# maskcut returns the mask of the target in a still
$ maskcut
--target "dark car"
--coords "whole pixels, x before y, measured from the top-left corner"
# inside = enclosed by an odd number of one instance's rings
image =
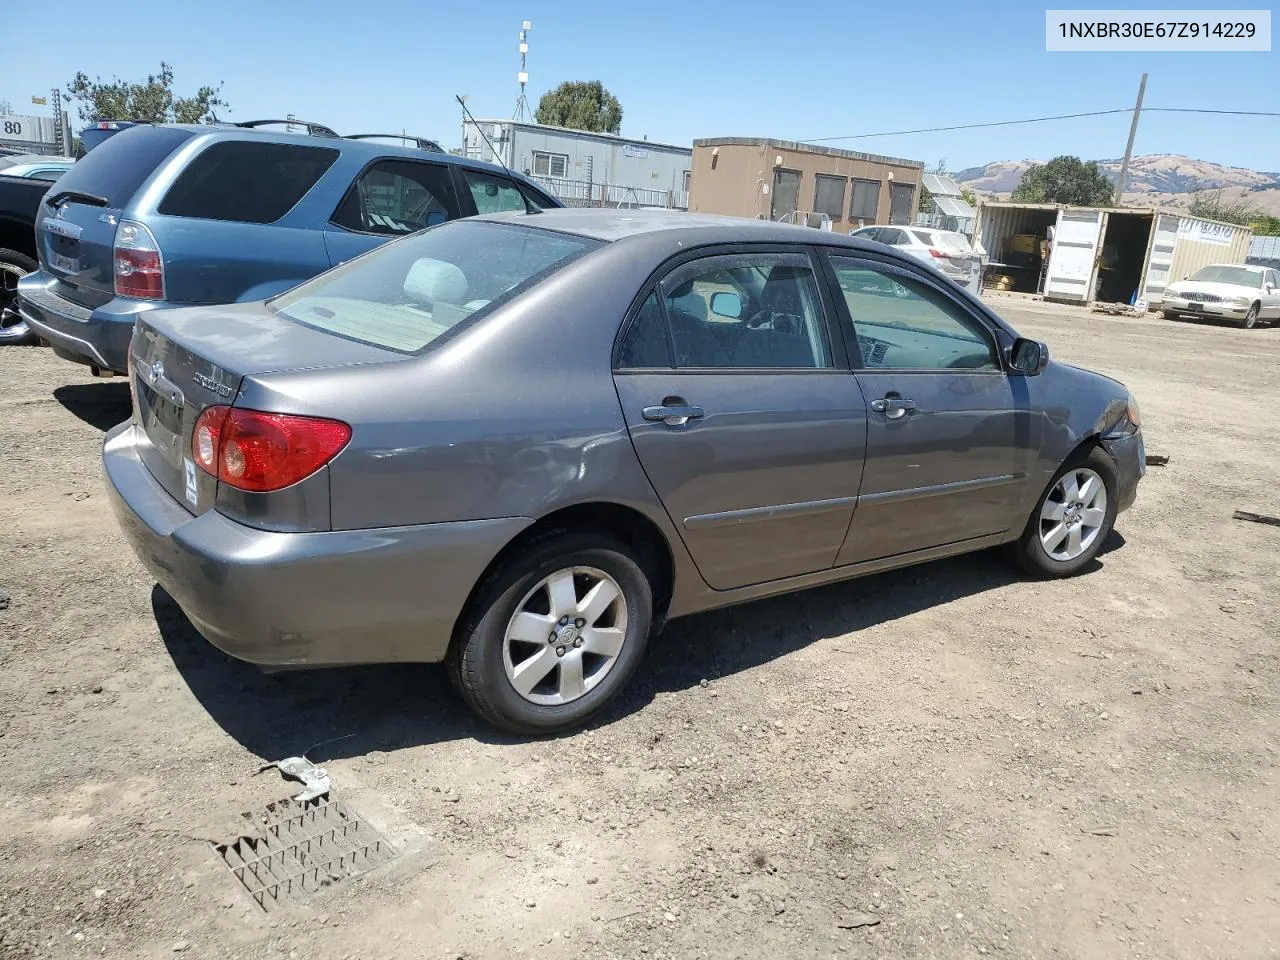
[[[20,315],[17,302],[18,280],[37,269],[34,225],[43,197],[51,185],[46,180],[7,176],[0,168],[0,344],[22,344],[34,342],[36,338]]]
[[[61,356],[106,373],[124,373],[128,341],[136,318],[160,307],[262,300],[394,238],[452,219],[483,213],[559,206],[531,181],[493,165],[424,149],[340,137],[321,125],[305,124],[316,136],[265,129],[281,121],[254,121],[244,125],[136,125],[111,133],[55,184],[37,216],[36,235],[40,269],[19,282],[20,309],[28,324]]]
[[[1046,345],[1023,338],[978,300],[920,263],[880,245],[798,227],[677,213],[558,210],[458,221],[398,241],[265,303],[156,312],[141,317],[131,345],[135,414],[106,437],[103,460],[117,515],[139,557],[205,636],[232,655],[262,664],[293,666],[445,660],[468,702],[490,721],[517,732],[554,732],[580,722],[612,697],[635,668],[651,630],[668,618],[1001,544],[1029,573],[1052,578],[1086,570],[1135,492],[1145,464],[1137,404],[1121,383],[1049,359]]]

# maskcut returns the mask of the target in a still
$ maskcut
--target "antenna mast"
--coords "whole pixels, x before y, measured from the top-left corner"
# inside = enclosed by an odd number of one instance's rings
[[[517,100],[513,120],[518,121],[529,121],[533,119],[530,113],[526,97],[525,90],[528,79],[526,60],[528,49],[528,36],[532,25],[530,20],[523,20],[519,38],[520,68],[518,75],[518,80],[520,87],[520,93]]]

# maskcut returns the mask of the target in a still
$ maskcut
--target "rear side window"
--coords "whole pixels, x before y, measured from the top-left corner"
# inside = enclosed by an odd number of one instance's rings
[[[117,209],[125,207],[143,183],[161,163],[192,135],[189,131],[174,128],[145,126],[123,130],[111,136],[73,165],[58,182],[60,190],[70,190],[104,198],[108,206]]]
[[[918,240],[928,246],[935,246],[936,242],[933,234],[927,231],[919,230],[914,230],[913,233]]]
[[[158,208],[159,213],[172,216],[262,224],[275,222],[292,209],[337,159],[339,151],[335,149],[277,143],[236,140],[215,143],[194,158],[173,184]]]

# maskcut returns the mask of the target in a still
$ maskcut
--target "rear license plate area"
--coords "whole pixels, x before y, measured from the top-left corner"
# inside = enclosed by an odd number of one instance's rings
[[[182,430],[182,410],[153,389],[139,377],[135,377],[141,423],[153,446],[161,452],[165,459],[176,466],[181,460],[180,441]]]
[[[49,252],[50,265],[62,271],[71,274],[78,274],[80,267],[79,249],[80,241],[51,232],[49,236],[50,243]]]

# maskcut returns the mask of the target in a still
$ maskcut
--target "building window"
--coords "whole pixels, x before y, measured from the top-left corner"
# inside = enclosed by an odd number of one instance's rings
[[[691,190],[691,171],[686,170],[683,174],[683,190],[686,194]]]
[[[828,175],[817,174],[816,181],[813,211],[819,213],[827,215],[832,221],[841,219],[844,208],[845,178]]]
[[[881,184],[880,181],[854,179],[849,212],[850,221],[864,220],[875,223],[877,216]]]
[[[532,151],[533,175],[560,178],[567,178],[568,159],[567,155],[549,153],[538,151]]]

